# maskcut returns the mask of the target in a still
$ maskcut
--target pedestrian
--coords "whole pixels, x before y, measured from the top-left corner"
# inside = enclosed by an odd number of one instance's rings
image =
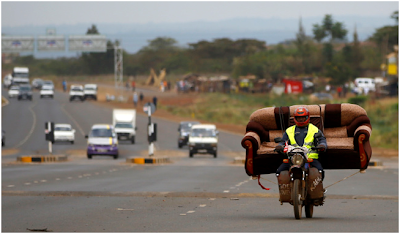
[[[140,92],[139,99],[140,99],[140,103],[142,103],[144,96],[142,92]]]
[[[67,86],[67,82],[66,84],[65,78],[62,83],[64,93],[65,91],[66,93]]]
[[[135,81],[133,79],[131,83],[132,89],[132,91],[135,91],[136,85]]]
[[[126,85],[126,89],[129,90],[129,84],[127,80]]]
[[[138,101],[138,96],[137,92],[134,92],[133,96],[133,100],[135,109],[136,109]]]
[[[153,98],[153,103],[156,108],[157,108],[157,98],[155,95]]]

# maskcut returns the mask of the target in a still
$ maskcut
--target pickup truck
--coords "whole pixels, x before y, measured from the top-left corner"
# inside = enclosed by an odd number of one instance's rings
[[[69,100],[70,102],[76,99],[79,99],[80,101],[84,101],[83,85],[71,85],[69,95]]]

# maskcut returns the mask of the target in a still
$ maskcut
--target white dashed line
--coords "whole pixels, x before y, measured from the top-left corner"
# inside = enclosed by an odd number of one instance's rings
[[[38,183],[38,181],[34,181],[34,183]]]
[[[42,180],[39,182],[43,182],[43,183],[48,181],[46,180]]]
[[[231,191],[227,190],[224,190],[223,193],[229,193]]]
[[[72,179],[74,177],[67,177],[67,179]]]
[[[200,207],[206,207],[206,204],[202,204],[200,205],[198,206]]]
[[[25,185],[30,185],[32,183],[25,183]]]
[[[13,185],[8,185],[7,187],[11,188],[12,187],[16,187]]]
[[[216,198],[209,198],[209,200],[214,201],[212,200],[216,200]]]
[[[54,179],[57,180],[57,181],[61,179],[59,178]]]
[[[191,210],[193,211],[189,211],[186,213],[191,214],[189,213],[194,213],[196,211]]]

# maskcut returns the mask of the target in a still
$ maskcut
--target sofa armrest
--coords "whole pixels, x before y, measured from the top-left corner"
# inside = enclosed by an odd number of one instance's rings
[[[242,140],[241,144],[246,150],[246,154],[245,163],[244,165],[246,173],[250,176],[254,176],[253,162],[254,156],[258,155],[257,154],[257,151],[260,147],[261,143],[260,141],[260,137],[254,132],[247,132]]]
[[[359,152],[360,158],[360,169],[365,170],[368,166],[368,164],[372,155],[372,149],[370,145],[369,139],[371,135],[372,131],[372,130],[369,126],[365,125],[361,125],[355,130],[354,137],[354,149]]]
[[[246,148],[245,143],[244,145],[245,140],[251,140],[252,137],[254,140],[257,144],[257,151],[260,148],[261,144],[260,136],[257,133],[253,132],[247,132],[244,137],[242,141],[242,144],[243,148]]]

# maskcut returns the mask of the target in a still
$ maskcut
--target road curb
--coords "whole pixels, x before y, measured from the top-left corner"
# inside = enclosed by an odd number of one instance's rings
[[[53,156],[45,155],[30,155],[26,156],[23,156],[17,157],[17,162],[28,163],[33,163],[54,162],[63,162],[68,160],[68,156],[60,155],[51,155]]]
[[[131,158],[127,158],[126,161],[127,163],[144,164],[154,164],[169,163],[170,161],[171,160],[167,157],[145,157],[147,158],[141,157],[129,157]]]
[[[368,165],[369,166],[383,166],[383,162],[379,160],[373,160],[375,161],[370,161]],[[245,158],[241,157],[235,157],[233,163],[236,164],[244,164],[245,162]]]

